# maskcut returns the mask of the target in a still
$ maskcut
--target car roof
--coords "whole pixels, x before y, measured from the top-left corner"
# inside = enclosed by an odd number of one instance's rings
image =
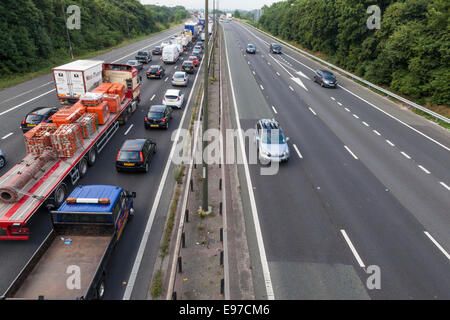
[[[181,90],[173,89],[168,89],[165,94],[166,95],[178,95],[180,91]]]
[[[166,108],[166,106],[162,105],[154,105],[150,107],[150,111],[153,112],[163,112]]]
[[[151,65],[150,68],[158,68],[162,66],[159,65]]]
[[[139,61],[135,60],[128,60],[127,64],[128,63],[136,63]]]
[[[254,45],[250,43],[250,44],[247,45],[249,46],[254,46]]]
[[[140,151],[142,148],[146,141],[146,139],[128,139],[123,143],[121,148],[120,150],[136,151]]]
[[[186,72],[180,71],[178,71],[174,73],[174,77],[176,75],[181,75],[186,76]]]
[[[257,122],[260,123],[262,128],[268,130],[275,129],[279,129],[281,132],[281,128],[279,125],[278,121],[277,121],[274,119],[262,119]]]
[[[52,107],[39,107],[32,110],[32,111],[27,114],[28,115],[34,114],[39,115],[44,115],[49,112],[54,108]]]
[[[197,56],[192,55],[188,57],[190,58],[188,59],[196,59],[194,60],[198,59]]]

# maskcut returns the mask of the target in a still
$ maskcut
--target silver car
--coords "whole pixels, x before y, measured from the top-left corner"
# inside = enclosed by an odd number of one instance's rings
[[[143,68],[143,64],[137,60],[129,60],[126,64],[134,67],[139,71],[141,71]]]
[[[3,168],[6,164],[6,159],[5,155],[0,148],[0,169]]]
[[[179,72],[175,72],[172,78],[171,82],[173,86],[185,86],[185,88],[188,84],[189,80],[187,73],[185,72],[177,71]]]
[[[259,159],[262,164],[267,164],[271,162],[287,162],[290,156],[289,147],[287,143],[289,140],[288,136],[285,138],[284,134],[279,124],[276,120],[272,119],[262,119],[257,122],[256,127],[255,138],[257,146],[258,156]]]

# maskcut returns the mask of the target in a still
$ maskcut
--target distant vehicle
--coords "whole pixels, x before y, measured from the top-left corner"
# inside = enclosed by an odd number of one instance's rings
[[[173,40],[177,37],[175,36],[171,36],[170,39]]]
[[[203,41],[205,41],[205,32],[201,32],[200,35],[200,39]]]
[[[204,41],[197,41],[195,45],[196,46],[200,46],[203,50],[204,48]]]
[[[230,20],[232,19],[232,13],[227,13],[226,16],[227,19]]]
[[[80,300],[103,299],[107,288],[105,284],[108,273],[108,268],[114,249],[119,241],[129,220],[134,216],[134,199],[137,193],[128,191],[116,186],[102,185],[87,185],[76,187],[58,209],[51,212],[52,229],[43,242],[37,249],[20,273],[4,294],[5,299],[49,299]],[[67,286],[68,273],[73,267],[78,267],[78,277],[79,288],[71,288]]]
[[[143,51],[138,51],[138,52],[135,58],[138,61],[146,64],[152,61],[152,53],[148,50],[141,50]]]
[[[39,108],[35,108],[26,115],[24,119],[21,123],[21,128],[24,133],[37,126],[39,123],[44,122],[52,122],[49,118],[59,110],[59,108],[55,107],[37,107]]]
[[[198,57],[196,58],[200,61],[202,60],[201,51],[202,50],[196,50],[196,49],[192,51],[192,56]]]
[[[141,71],[143,68],[143,64],[140,62],[136,60],[128,60],[126,64],[135,68],[139,71]]]
[[[187,76],[186,72],[178,71],[179,72],[175,72],[172,78],[172,85],[177,86],[187,86],[189,81],[188,74]]]
[[[252,44],[248,44],[247,49],[246,47],[246,52],[250,54],[255,54],[256,52],[256,47]]]
[[[156,128],[164,128],[167,130],[169,127],[169,122],[172,117],[172,109],[170,106],[160,105],[154,105],[150,107],[149,111],[144,119],[144,125],[145,129]]]
[[[127,171],[138,171],[149,172],[149,164],[152,160],[153,156],[156,152],[156,143],[149,139],[129,139],[124,142],[117,155],[116,162],[116,169],[118,172]]]
[[[329,87],[336,88],[337,84],[337,82],[336,78],[332,72],[325,70],[316,70],[315,74],[314,75],[314,82],[316,82],[322,86],[323,87]]]
[[[172,44],[172,41],[168,40],[167,41],[163,41],[160,46],[162,49],[165,49],[163,48]]]
[[[256,136],[255,138],[257,146],[258,158],[262,164],[267,164],[273,161],[276,162],[284,162],[288,161],[290,154],[288,144],[289,138],[285,138],[285,137],[281,128],[276,120],[266,119],[262,119],[257,122],[256,127]]]
[[[162,66],[158,65],[151,65],[146,72],[147,79],[154,78],[162,79],[162,78],[165,74],[165,70]]]
[[[193,62],[191,61],[184,61],[182,64],[182,70],[186,72],[186,73],[193,74],[195,71],[195,66]]]
[[[201,52],[202,54],[203,50],[202,46],[198,45],[195,45],[193,49],[193,50],[197,50]]]
[[[196,56],[189,56],[188,61],[192,61],[195,67],[198,67],[200,63],[198,57]]]
[[[184,48],[181,42],[174,44],[176,45],[178,49],[179,55],[182,55],[184,51]]]
[[[155,55],[161,55],[162,53],[163,48],[161,46],[157,46],[152,50],[152,54]]]
[[[162,104],[167,106],[174,107],[181,109],[183,105],[184,101],[184,93],[180,90],[171,89],[167,90],[163,98]]]
[[[280,45],[276,43],[271,43],[270,46],[269,52],[272,53],[281,54],[281,45]]]
[[[6,157],[3,151],[0,148],[0,169],[4,167],[6,164]]]
[[[165,64],[171,63],[175,63],[178,61],[179,57],[179,48],[176,46],[178,45],[169,45],[163,48],[162,59]]]

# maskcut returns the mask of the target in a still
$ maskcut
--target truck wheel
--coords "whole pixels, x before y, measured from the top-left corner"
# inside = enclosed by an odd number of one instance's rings
[[[82,158],[79,163],[79,169],[80,177],[84,177],[86,174],[88,170],[88,160],[87,162],[86,158]]]
[[[57,207],[59,207],[64,201],[66,197],[67,192],[67,188],[65,184],[63,183],[57,187],[57,188],[54,193],[54,202]]]
[[[97,290],[97,297],[99,300],[103,300],[105,292],[105,285],[104,281],[102,281]]]
[[[95,164],[96,160],[97,153],[95,148],[92,148],[88,153],[88,162],[89,166],[93,166]]]
[[[0,156],[0,168],[2,168],[6,165],[6,161],[4,157],[2,156]]]
[[[128,121],[128,110],[125,110],[122,115],[122,125],[126,124]]]

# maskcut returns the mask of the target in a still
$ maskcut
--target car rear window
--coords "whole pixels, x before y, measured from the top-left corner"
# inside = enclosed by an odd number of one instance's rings
[[[177,97],[179,96],[169,95],[164,96],[167,98],[165,99],[171,99],[169,100],[175,99],[179,98]]]
[[[148,117],[148,118],[160,120],[161,119],[164,117],[164,113],[162,112],[151,112],[153,111],[149,112]]]
[[[28,123],[36,123],[41,122],[44,118],[44,116],[42,115],[31,114],[27,116],[25,121]]]
[[[131,161],[140,160],[140,152],[136,151],[120,151],[120,153],[118,159],[120,161]]]
[[[157,67],[152,67],[149,69],[153,72],[159,71],[159,68]]]
[[[183,64],[188,66],[192,66],[193,62],[189,61],[185,61]]]
[[[179,79],[183,79],[184,77],[184,75],[182,74],[176,74],[175,73],[174,78]]]
[[[140,56],[146,56],[149,54],[147,52],[143,51],[139,51],[137,55]]]

